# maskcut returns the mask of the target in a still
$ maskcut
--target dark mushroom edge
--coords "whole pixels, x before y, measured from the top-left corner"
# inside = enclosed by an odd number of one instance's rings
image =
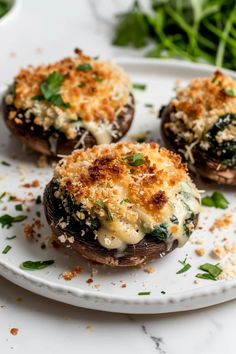
[[[125,249],[121,251],[114,249],[108,249],[100,245],[96,238],[96,232],[100,226],[100,220],[96,217],[92,217],[82,206],[75,203],[69,194],[65,193],[62,199],[56,196],[55,192],[59,190],[59,186],[57,181],[53,179],[45,188],[44,197],[44,203],[46,218],[57,240],[61,245],[72,249],[87,259],[92,261],[110,266],[136,266],[151,261],[152,259],[161,258],[178,247],[178,241],[174,240],[169,246],[167,241],[170,236],[166,224],[160,224],[151,232],[145,234],[144,238],[138,243],[134,245],[128,245]],[[185,219],[184,228],[185,235],[188,239],[197,223],[198,219],[198,214],[193,213]],[[178,219],[173,215],[170,220],[173,225],[178,223]],[[78,212],[82,212],[85,216],[82,220],[76,216]]]

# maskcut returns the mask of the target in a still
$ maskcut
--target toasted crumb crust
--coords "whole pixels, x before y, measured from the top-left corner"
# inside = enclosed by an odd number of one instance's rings
[[[82,51],[77,49],[75,58],[66,58],[53,64],[45,65],[34,67],[30,66],[26,69],[22,69],[15,79],[15,91],[14,104],[17,109],[31,109],[36,102],[31,98],[40,94],[40,86],[51,73],[58,72],[66,76],[60,92],[64,102],[69,103],[70,107],[66,109],[60,107],[61,111],[65,111],[71,121],[75,121],[79,118],[85,121],[90,121],[94,120],[99,121],[106,119],[109,123],[114,121],[118,111],[129,102],[129,96],[132,87],[129,79],[122,69],[110,61],[103,61],[94,59],[82,53]],[[92,69],[87,71],[79,70],[79,65],[89,64]]]
[[[77,204],[82,204],[84,208],[92,213],[94,212],[103,219],[105,211],[96,202],[101,201],[107,204],[114,218],[125,218],[133,224],[139,215],[132,210],[131,205],[134,205],[142,209],[154,217],[156,221],[161,220],[165,213],[170,213],[171,200],[179,190],[182,182],[191,180],[186,171],[186,166],[182,164],[179,156],[163,148],[154,143],[148,144],[141,144],[127,142],[116,144],[96,146],[90,149],[74,151],[71,155],[60,161],[55,170],[55,178],[59,183],[61,190],[69,192]],[[129,159],[139,153],[143,163],[138,166],[130,166]]]

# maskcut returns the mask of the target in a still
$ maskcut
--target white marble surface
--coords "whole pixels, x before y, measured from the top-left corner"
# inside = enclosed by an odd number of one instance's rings
[[[26,291],[12,284],[0,277],[0,353],[6,354],[11,353],[58,354],[71,353],[124,353],[197,354],[235,354],[234,341],[236,310],[236,300],[224,304],[201,310],[175,314],[159,315],[123,315],[98,312],[77,308],[52,301]],[[21,6],[17,15],[13,20],[0,27],[0,88],[11,81],[12,77],[20,67],[29,63],[39,63],[69,55],[74,47],[80,47],[93,55],[101,53],[105,56],[138,55],[132,51],[114,48],[110,44],[112,34],[111,25],[113,14],[117,8],[127,7],[129,0],[98,0],[94,1],[84,0],[21,0]],[[14,327],[20,330],[17,336],[12,336],[9,330]],[[63,34],[58,30],[63,26]]]

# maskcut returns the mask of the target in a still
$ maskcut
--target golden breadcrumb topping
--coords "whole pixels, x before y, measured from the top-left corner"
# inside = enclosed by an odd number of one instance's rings
[[[199,78],[192,80],[189,86],[178,90],[175,98],[170,102],[175,112],[171,113],[171,123],[166,123],[165,127],[182,136],[186,140],[190,142],[196,140],[196,139],[201,140],[203,136],[207,133],[218,120],[220,116],[227,114],[236,114],[236,81],[222,72],[217,70],[211,77]]]
[[[111,61],[104,61],[84,55],[81,50],[76,49],[76,56],[64,59],[52,64],[35,67],[30,66],[21,70],[15,79],[15,95],[13,101],[9,94],[6,98],[6,104],[14,103],[17,109],[21,109],[28,110],[29,116],[32,112],[35,117],[34,124],[43,125],[45,130],[52,126],[65,132],[68,138],[74,138],[75,134],[71,125],[80,119],[84,122],[102,122],[113,123],[116,117],[125,105],[130,104],[130,93],[132,89],[131,81],[122,68],[121,68]],[[53,101],[40,99],[40,95],[42,95],[41,86],[52,73],[58,73],[63,75],[64,80],[60,85],[60,98],[66,105],[61,104],[55,105]],[[14,111],[8,119],[14,119],[13,114],[17,114]],[[22,123],[18,117],[18,124]]]
[[[191,206],[192,212],[197,214],[199,209],[199,196],[198,192],[188,176],[185,165],[181,163],[181,158],[177,155],[154,143],[146,144],[141,144],[129,142],[124,143],[95,146],[91,149],[74,151],[71,155],[61,160],[55,170],[55,178],[58,182],[60,187],[60,193],[69,192],[76,204],[80,205],[93,216],[98,217],[102,224],[118,237],[123,237],[126,243],[137,243],[144,235],[145,228],[150,231],[158,224],[165,223],[170,224],[169,234],[183,236],[183,226],[185,218],[188,213],[182,203],[182,198],[188,198],[187,204]],[[178,223],[171,224],[170,219],[175,214],[179,219]],[[83,220],[85,216],[82,211],[77,217]],[[103,236],[106,240],[107,234],[103,229]],[[118,242],[113,248],[119,248]],[[110,239],[108,239],[106,246],[109,246]],[[127,230],[127,237],[124,235]],[[58,190],[56,193],[58,198]]]

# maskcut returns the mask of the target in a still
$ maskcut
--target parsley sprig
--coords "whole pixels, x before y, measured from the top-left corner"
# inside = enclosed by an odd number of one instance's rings
[[[144,155],[141,153],[137,153],[129,155],[128,155],[124,157],[123,156],[123,160],[129,165],[132,166],[137,167],[144,164],[145,162]]]
[[[19,215],[15,217],[13,217],[8,214],[3,214],[5,215],[0,216],[0,223],[2,226],[2,228],[6,227],[8,230],[11,226],[12,228],[13,223],[21,222],[25,220],[28,217],[25,215]]]
[[[47,260],[45,261],[26,261],[20,264],[20,268],[24,270],[31,270],[31,271],[44,269],[45,268],[53,264],[54,264],[55,261],[53,260]]]
[[[219,266],[219,264],[215,264],[215,265],[208,263],[206,263],[199,266],[199,269],[203,271],[203,273],[199,273],[195,276],[198,278],[209,280],[211,280],[216,281],[221,273],[222,273],[222,269]]]
[[[186,258],[182,261],[179,260],[178,262],[183,266],[180,270],[175,273],[177,274],[181,274],[188,271],[191,267],[192,266],[188,263],[187,262],[187,258]]]
[[[202,205],[209,207],[213,207],[223,209],[227,209],[229,205],[229,203],[227,199],[226,199],[222,193],[216,191],[210,196],[206,196],[203,198],[202,199]]]
[[[69,108],[70,104],[64,102],[60,92],[61,88],[62,85],[65,79],[65,75],[64,75],[59,72],[52,72],[40,86],[41,94],[36,96],[32,97],[32,99],[39,100],[45,100],[57,106],[61,106],[65,108]]]

